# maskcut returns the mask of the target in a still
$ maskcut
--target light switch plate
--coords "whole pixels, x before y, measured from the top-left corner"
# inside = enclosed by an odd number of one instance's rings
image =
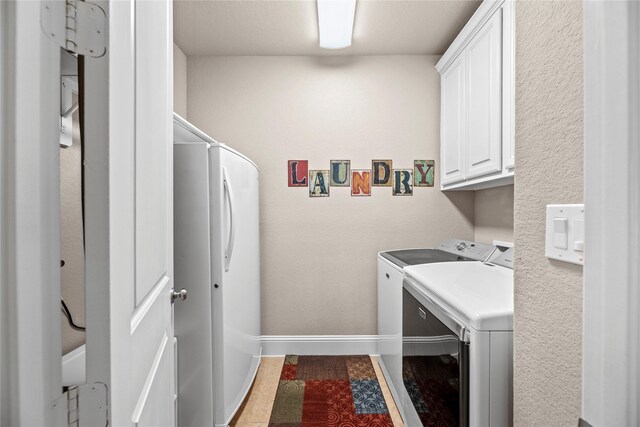
[[[555,204],[553,205],[547,205],[546,216],[546,249],[545,254],[548,258],[576,264],[583,265],[584,261],[584,204]]]

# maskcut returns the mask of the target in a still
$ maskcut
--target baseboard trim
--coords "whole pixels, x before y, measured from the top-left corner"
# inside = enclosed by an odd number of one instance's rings
[[[270,356],[291,354],[302,355],[337,355],[368,354],[372,355],[378,353],[378,335],[309,335],[305,336],[299,335],[291,336],[262,335],[262,340],[263,356]]]

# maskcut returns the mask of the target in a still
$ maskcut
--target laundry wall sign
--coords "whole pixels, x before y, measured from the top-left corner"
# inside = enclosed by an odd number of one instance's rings
[[[397,169],[393,171],[393,196],[413,196],[413,169]]]
[[[308,187],[308,160],[288,160],[288,187]]]
[[[350,187],[351,183],[351,175],[350,160],[330,160],[330,185],[334,187]]]
[[[329,185],[330,181],[329,176],[329,170],[309,170],[309,197],[329,197],[330,186]]]
[[[330,197],[330,187],[349,187],[352,197],[372,196],[372,187],[389,187],[393,196],[412,196],[416,187],[433,187],[435,174],[435,160],[414,160],[413,164],[408,167],[394,169],[392,160],[388,159],[383,160],[377,159],[371,161],[371,169],[352,169],[351,160],[329,160],[329,169],[309,169],[309,160],[289,160],[287,165],[288,187],[304,187],[308,189],[310,197]]]
[[[351,196],[371,196],[371,170],[365,169],[360,170],[352,170],[352,175]]]
[[[433,187],[434,183],[434,174],[435,162],[432,160],[414,160],[414,185],[417,187]]]
[[[392,174],[393,170],[392,165],[392,160],[372,160],[372,186],[382,186],[386,187],[392,185]]]

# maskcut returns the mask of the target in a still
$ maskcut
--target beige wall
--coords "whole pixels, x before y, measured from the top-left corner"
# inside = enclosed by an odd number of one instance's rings
[[[515,321],[514,426],[576,426],[580,415],[581,395],[582,309],[582,267],[549,260],[544,255],[545,205],[551,203],[581,203],[583,199],[583,67],[582,2],[574,1],[563,2],[521,1],[516,4],[516,160],[515,195]]]
[[[178,45],[174,42],[173,47],[173,61],[174,97],[174,112],[186,119],[187,117],[187,58]]]
[[[514,243],[514,237],[513,231],[514,223],[514,186],[510,185],[475,191],[475,241],[492,244],[494,240]]]
[[[190,121],[217,139],[239,150],[254,160],[261,169],[261,234],[263,334],[376,334],[376,252],[386,249],[430,246],[453,236],[473,239],[473,194],[464,192],[444,194],[436,188],[416,188],[414,197],[393,197],[390,188],[374,187],[372,197],[352,198],[348,188],[332,188],[329,199],[309,198],[307,188],[287,188],[287,159],[309,159],[311,169],[328,168],[330,159],[351,159],[353,168],[370,168],[371,159],[392,159],[396,168],[412,167],[414,159],[439,159],[439,127],[440,87],[435,56],[382,56],[342,58],[291,57],[188,57],[188,108]]]
[[[85,326],[84,252],[82,206],[82,176],[81,161],[82,155],[79,122],[79,111],[72,114],[72,146],[60,150],[60,258],[66,263],[60,268],[61,280],[61,294],[72,315],[74,322],[79,326]],[[71,328],[65,316],[61,312],[62,330],[62,349],[63,355],[85,343],[85,333]],[[74,102],[77,98],[73,96]]]

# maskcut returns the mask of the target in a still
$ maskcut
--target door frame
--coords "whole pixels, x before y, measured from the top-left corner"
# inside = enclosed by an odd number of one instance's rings
[[[0,425],[67,425],[67,403],[62,391],[59,228],[59,141],[60,77],[60,48],[45,36],[41,28],[41,1],[0,1],[0,10],[0,222],[0,402]],[[107,13],[108,52],[100,58],[85,58],[85,72],[94,82],[84,88],[84,96],[94,99],[91,111],[85,111],[85,159],[86,340],[86,383],[103,383],[109,392],[107,405],[109,425],[130,425],[132,421],[132,404],[121,391],[126,388],[131,362],[126,353],[113,350],[112,336],[131,334],[131,305],[127,305],[135,276],[134,216],[135,194],[132,184],[134,175],[135,99],[135,2],[131,0],[99,0],[94,2]],[[92,417],[101,415],[97,411],[84,409],[81,425],[99,425]],[[172,93],[169,86],[167,96],[171,105]]]
[[[62,394],[60,293],[59,200],[59,151],[60,48],[43,33],[40,22],[40,2],[17,2],[0,3],[1,58],[0,93],[1,112],[0,141],[0,269],[2,283],[0,301],[3,322],[0,326],[1,346],[1,425],[50,425],[59,423],[61,414],[66,419],[66,407],[55,404]]]
[[[582,421],[594,426],[611,425],[639,425],[640,413],[637,403],[640,398],[640,316],[639,268],[640,250],[639,220],[640,216],[640,158],[638,118],[640,114],[640,4],[633,2],[595,2],[586,0],[584,4],[585,139],[584,152],[585,164],[586,246],[584,276],[584,313]]]

